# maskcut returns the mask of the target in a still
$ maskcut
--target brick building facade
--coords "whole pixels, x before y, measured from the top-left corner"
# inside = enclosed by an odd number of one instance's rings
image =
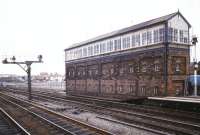
[[[65,48],[66,61],[65,59],[66,77],[66,91],[72,93],[92,95],[119,98],[128,98],[148,96],[179,95],[183,94],[184,88],[184,81],[189,72],[190,55],[189,31],[190,25],[180,12],[177,12],[161,17],[110,33],[76,44],[66,49]]]

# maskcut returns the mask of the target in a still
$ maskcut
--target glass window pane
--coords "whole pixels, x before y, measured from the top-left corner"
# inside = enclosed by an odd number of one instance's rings
[[[149,31],[147,33],[147,44],[151,44],[152,42],[152,33],[153,32]]]
[[[106,45],[103,41],[101,44],[100,42],[100,53],[105,53],[106,49]]]
[[[169,27],[171,28],[168,28],[168,40],[169,42],[172,41],[173,37],[173,28]]]
[[[174,29],[174,32],[173,41],[176,42],[178,41],[178,30],[176,29]]]
[[[184,40],[182,39],[184,39],[183,36],[183,30],[180,30],[179,33],[179,39],[182,44]]]
[[[137,34],[136,37],[136,45],[138,45],[139,47],[140,43],[140,34]]]
[[[144,33],[142,33],[142,45],[145,45],[147,40],[147,37],[146,32]]]
[[[136,44],[136,40],[135,35],[132,35],[132,46],[133,48]]]
[[[164,28],[160,28],[159,31],[159,42],[163,42],[164,40]]]
[[[158,43],[159,39],[158,41],[158,30],[154,30],[154,43]]]

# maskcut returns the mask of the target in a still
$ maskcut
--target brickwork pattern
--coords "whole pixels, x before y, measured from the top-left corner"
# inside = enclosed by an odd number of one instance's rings
[[[126,97],[124,98],[132,97],[141,96],[139,97],[148,96],[162,96],[165,90],[164,71],[164,48],[154,49],[143,52],[134,52],[126,54],[115,55],[115,57],[105,56],[84,61],[81,61],[73,63],[66,63],[66,88],[67,92],[71,92],[84,93],[90,95],[104,96],[121,97]],[[168,59],[167,58],[168,66],[168,74],[167,72],[168,80],[167,79],[168,84],[167,95],[174,95],[183,94],[184,86],[184,81],[186,77],[189,72],[189,53],[188,49],[169,48]]]

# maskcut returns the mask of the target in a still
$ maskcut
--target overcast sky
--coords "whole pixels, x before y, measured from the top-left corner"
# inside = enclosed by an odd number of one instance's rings
[[[10,58],[11,56],[15,55],[18,60],[35,60],[38,54],[42,54],[44,58],[44,64],[34,64],[32,67],[32,73],[37,74],[41,72],[56,72],[64,74],[64,49],[73,44],[109,32],[136,24],[151,19],[175,12],[179,9],[183,16],[192,24],[191,34],[194,34],[200,37],[200,0],[31,0],[0,0],[0,60],[6,57]],[[16,65],[6,65],[0,64],[0,74],[26,74]],[[200,60],[200,55],[198,53],[198,60]],[[200,50],[198,46],[197,52]]]

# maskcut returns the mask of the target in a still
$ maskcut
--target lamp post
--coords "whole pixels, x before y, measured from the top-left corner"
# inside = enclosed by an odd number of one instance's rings
[[[196,44],[198,41],[196,36],[195,35],[192,39],[192,43],[195,47],[195,52],[194,65],[194,92],[193,96],[197,96],[197,73],[198,65],[196,55]]]
[[[20,62],[16,62],[16,59],[14,55],[11,59],[11,62],[8,61],[6,57],[2,62],[4,64],[16,64],[27,73],[28,81],[28,92],[29,94],[28,99],[31,100],[32,100],[31,87],[31,65],[34,63],[40,63],[44,62],[42,60],[42,55],[38,55],[38,61],[28,61]],[[23,66],[24,65],[26,66]]]
[[[197,75],[198,63],[196,62],[194,62],[194,96],[197,96]]]

